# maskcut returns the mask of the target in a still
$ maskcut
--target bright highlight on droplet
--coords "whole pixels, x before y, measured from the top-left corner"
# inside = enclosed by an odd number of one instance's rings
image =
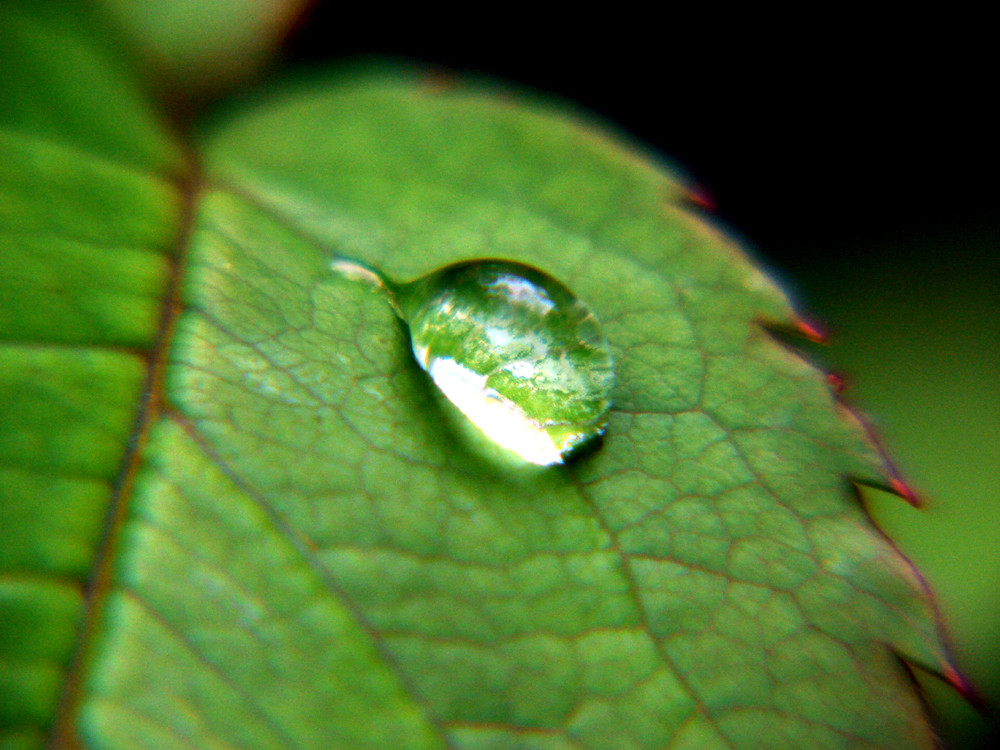
[[[437,358],[432,361],[427,369],[431,377],[447,398],[499,445],[517,454],[529,462],[541,465],[549,465],[563,462],[562,454],[544,429],[540,429],[540,425],[526,416],[524,412],[487,385],[488,378],[463,367],[450,358]]]
[[[509,261],[485,260],[459,263],[397,288],[399,306],[410,329],[414,356],[445,396],[494,442],[536,465],[558,464],[602,434],[606,427],[614,378],[613,363],[604,333],[592,312],[565,286],[537,269]]]

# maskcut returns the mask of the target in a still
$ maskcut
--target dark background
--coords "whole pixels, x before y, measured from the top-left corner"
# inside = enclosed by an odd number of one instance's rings
[[[482,74],[562,98],[589,111],[672,159],[712,196],[718,216],[744,236],[761,256],[794,273],[835,243],[847,254],[858,237],[894,234],[905,228],[932,231],[997,226],[996,117],[988,112],[997,97],[997,62],[984,20],[944,13],[874,20],[870,11],[855,16],[842,8],[813,16],[736,17],[718,7],[664,11],[661,19],[606,6],[588,17],[579,10],[544,18],[539,9],[485,8],[480,16],[405,17],[378,6],[347,22],[338,4],[318,2],[298,24],[287,48],[289,61],[299,63],[377,55],[420,61],[461,76]]]
[[[543,8],[480,7],[464,15],[365,7],[347,19],[339,5],[319,2],[298,22],[284,51],[284,65],[299,67],[386,57],[429,65],[456,80],[493,78],[593,114],[613,130],[667,157],[711,198],[715,216],[788,290],[799,308],[831,330],[831,345],[811,353],[822,365],[847,375],[846,399],[863,409],[929,508],[917,514],[893,497],[865,493],[873,517],[922,571],[937,596],[960,668],[970,677],[994,716],[979,715],[938,682],[918,674],[948,746],[960,750],[994,746],[1000,703],[1000,229],[996,103],[1000,68],[986,19],[966,15],[958,6],[894,16],[830,5],[772,18],[715,7],[660,8],[658,18],[616,6],[551,14]]]

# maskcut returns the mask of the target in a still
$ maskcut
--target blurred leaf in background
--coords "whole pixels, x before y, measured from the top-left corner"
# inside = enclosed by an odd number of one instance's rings
[[[151,67],[146,74],[161,88],[182,99],[197,103],[218,95],[256,75],[271,61],[292,25],[301,15],[309,0],[214,0],[210,2],[195,0],[99,0]]]

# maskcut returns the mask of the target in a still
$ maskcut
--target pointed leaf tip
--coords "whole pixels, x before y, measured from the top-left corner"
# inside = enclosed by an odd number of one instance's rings
[[[699,186],[688,189],[685,199],[689,203],[703,210],[714,213],[717,209],[717,203],[713,195],[707,190]]]
[[[892,491],[912,506],[916,508],[924,507],[924,503],[911,486],[896,476],[890,479],[889,485]]]
[[[811,321],[800,317],[795,324],[795,328],[799,333],[815,343],[824,344],[828,342],[829,337],[828,333],[822,325],[814,321]]]
[[[976,689],[963,674],[961,674],[952,664],[947,664],[941,671],[941,677],[964,699],[980,713],[989,713],[990,710],[985,701]]]
[[[829,385],[834,393],[834,394],[839,395],[843,393],[846,387],[846,379],[840,374],[831,372],[827,374],[826,378]]]

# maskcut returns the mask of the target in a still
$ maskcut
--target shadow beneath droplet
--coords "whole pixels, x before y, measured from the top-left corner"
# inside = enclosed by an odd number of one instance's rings
[[[592,437],[577,445],[564,455],[564,464],[569,465],[577,463],[586,458],[592,455],[602,447],[604,442],[604,433]]]

